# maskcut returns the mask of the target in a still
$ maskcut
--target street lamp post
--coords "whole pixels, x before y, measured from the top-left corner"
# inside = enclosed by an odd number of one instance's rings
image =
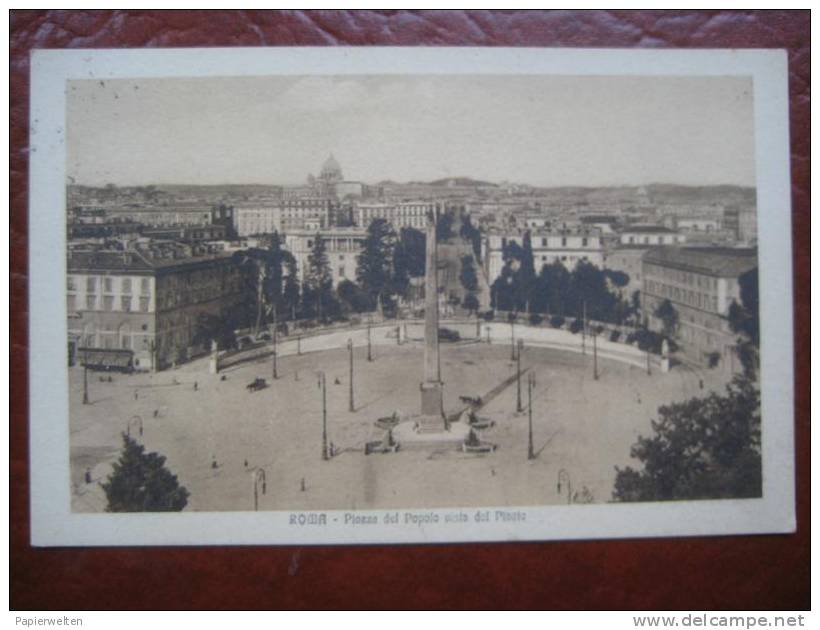
[[[367,331],[367,359],[369,362],[373,362],[372,354],[371,331],[371,326],[368,322]]]
[[[531,460],[535,458],[534,452],[533,435],[533,425],[532,416],[533,412],[532,403],[532,395],[535,384],[535,375],[533,371],[528,376],[528,459]]]
[[[297,338],[297,355],[301,355],[301,335],[298,335]]]
[[[511,332],[511,360],[516,360],[515,351],[516,346],[515,345],[515,328],[514,330],[515,322],[515,318],[514,316],[510,318]]]
[[[353,346],[352,339],[348,339],[347,345],[349,353],[349,412],[355,412],[354,399],[354,369]]]
[[[277,311],[275,307],[274,309],[273,341],[273,349],[272,364],[273,372],[272,376],[274,380],[278,379],[278,364],[277,366],[278,358],[278,324]]]
[[[326,391],[326,379],[324,371],[319,371],[319,386],[322,392],[322,451],[321,456],[322,460],[328,460],[327,435],[327,414]]]
[[[488,325],[484,328],[486,329],[487,339],[487,343],[490,344],[491,344],[491,329],[489,325]]]
[[[517,348],[518,348],[516,360],[517,368],[517,400],[516,411],[519,413],[523,411],[522,402],[521,379],[521,358],[523,347],[523,340],[519,339],[517,342]]]
[[[257,468],[253,475],[253,487],[254,507],[254,511],[258,511],[259,484],[261,484],[262,495],[266,494],[266,471],[262,468]]]
[[[599,378],[597,356],[597,331],[595,331],[592,336],[593,340],[593,354],[594,376],[594,380],[598,380]]]
[[[651,350],[647,349],[646,354],[646,370],[648,375],[651,375],[651,356],[650,351]]]
[[[562,489],[562,483],[566,485],[567,493],[567,503],[571,505],[573,501],[572,497],[571,482],[570,476],[567,470],[562,468],[558,471],[558,476],[557,491],[560,496]]]
[[[586,355],[586,344],[585,346],[586,338],[586,329],[587,325],[586,312],[586,302],[584,299],[582,309],[583,307],[582,316],[582,353]]]
[[[87,348],[84,352],[84,369],[83,376],[84,380],[83,397],[82,403],[85,405],[90,404],[88,393],[88,353]]]

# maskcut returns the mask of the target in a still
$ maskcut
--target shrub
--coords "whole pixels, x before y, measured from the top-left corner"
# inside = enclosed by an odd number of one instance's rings
[[[481,316],[485,321],[490,322],[494,320],[494,311],[490,310],[482,314]]]
[[[511,323],[516,321],[517,317],[515,313],[513,312],[509,312],[507,316],[507,321]]]
[[[179,485],[177,478],[165,466],[166,458],[158,453],[146,453],[143,445],[139,444],[133,439],[123,434],[123,448],[118,461],[113,464],[112,472],[101,486],[107,498],[106,512],[148,512],[181,511],[187,504],[189,493],[185,487]]]
[[[438,337],[440,341],[451,342],[455,342],[460,340],[460,336],[459,332],[451,329],[445,328],[439,328]]]
[[[543,316],[537,313],[531,313],[529,317],[529,320],[530,324],[534,325],[538,325],[542,323],[544,319]]]
[[[619,339],[621,335],[620,331],[616,330],[613,330],[610,335],[610,339],[608,339],[612,342],[617,342]]]
[[[581,319],[574,319],[570,325],[569,329],[571,333],[576,334],[581,331],[583,327],[583,323]]]
[[[565,321],[564,317],[559,315],[555,315],[550,318],[550,323],[552,327],[556,328],[560,328],[564,325]]]
[[[721,356],[719,352],[712,352],[707,355],[708,363],[709,368],[713,368],[717,367],[720,361]]]

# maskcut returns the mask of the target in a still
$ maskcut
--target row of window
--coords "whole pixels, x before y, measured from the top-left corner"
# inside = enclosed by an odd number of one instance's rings
[[[128,277],[122,277],[118,278],[107,276],[100,278],[101,282],[98,283],[98,278],[94,276],[85,276],[85,293],[97,293],[97,286],[101,286],[104,293],[116,293],[115,289],[118,280],[119,283],[120,293],[128,294],[132,293],[132,278]],[[143,295],[150,295],[150,278],[139,278],[139,292]],[[67,287],[68,291],[77,291],[78,283],[78,277],[69,275],[67,278]]]
[[[654,276],[658,276],[667,280],[676,282],[690,286],[695,286],[699,288],[717,290],[717,279],[715,278],[685,271],[662,266],[652,265],[648,267],[647,272]]]
[[[718,304],[717,297],[705,294],[697,291],[684,289],[650,280],[646,281],[648,292],[697,308],[717,312],[718,310]]]
[[[149,312],[150,304],[150,298],[146,297],[140,297],[137,302],[131,295],[122,295],[117,302],[113,296],[102,296],[101,298],[95,295],[86,295],[85,299],[81,304],[78,300],[77,296],[69,294],[67,297],[67,307],[69,312],[76,312],[80,310],[93,311],[104,311],[111,312],[115,311],[132,312],[136,308],[141,312]]]

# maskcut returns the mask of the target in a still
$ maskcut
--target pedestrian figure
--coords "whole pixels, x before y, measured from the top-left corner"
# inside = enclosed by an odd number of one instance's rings
[[[153,417],[156,418],[158,417],[158,409],[155,409],[153,412]]]
[[[212,456],[212,460],[211,467],[213,469],[217,469],[218,467],[217,460],[216,462],[215,456]]]
[[[248,462],[246,458],[244,461],[244,467],[247,468],[248,466]]]
[[[138,390],[135,389],[134,394],[134,399],[137,400],[138,398]]]
[[[701,389],[702,390],[704,386],[704,383],[702,379],[700,379],[699,382],[699,389]]]
[[[193,387],[194,391],[198,391],[198,383],[196,380]]]
[[[336,385],[340,385],[341,383],[339,378],[337,377],[336,376],[334,383]]]
[[[638,404],[642,404],[642,402],[640,394],[637,395],[637,400]]]
[[[87,484],[91,483],[92,479],[91,474],[91,469],[87,468],[85,472],[84,479],[85,477],[85,483]]]
[[[220,379],[221,381],[225,381],[227,380],[227,376],[223,374],[224,375],[221,375]]]
[[[301,480],[301,491],[304,492],[306,491],[306,486],[304,477],[302,477]]]

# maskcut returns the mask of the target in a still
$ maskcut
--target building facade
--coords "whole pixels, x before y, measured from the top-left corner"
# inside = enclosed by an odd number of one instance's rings
[[[425,228],[428,214],[435,208],[434,202],[414,201],[403,201],[392,203],[368,203],[362,202],[355,204],[353,212],[356,225],[366,229],[374,219],[384,219],[397,231],[403,228],[413,228],[421,230]]]
[[[558,261],[571,270],[581,261],[588,262],[602,268],[604,264],[604,246],[600,232],[596,230],[543,230],[531,232],[530,239],[535,270],[538,274],[542,267]],[[525,231],[489,232],[482,241],[482,259],[490,286],[500,274],[504,266],[504,248],[513,242],[522,247]]]
[[[621,230],[619,239],[622,246],[633,246],[637,245],[650,246],[675,245],[680,245],[686,243],[686,236],[672,229],[663,226],[647,225],[635,225],[626,227]]]
[[[131,356],[131,365],[137,370],[158,370],[183,361],[208,349],[194,343],[202,314],[221,318],[231,311],[246,306],[253,297],[249,292],[244,272],[233,263],[229,255],[188,258],[155,258],[145,251],[98,251],[69,253],[67,275],[67,307],[70,356],[81,359],[84,351],[98,349],[123,351]]]
[[[285,237],[285,247],[295,257],[300,283],[304,281],[308,268],[308,260],[317,238],[321,238],[324,242],[332,274],[334,287],[344,280],[349,280],[355,282],[359,254],[362,250],[367,233],[364,229],[347,227],[349,228],[333,228],[316,231],[312,230],[301,230],[286,232]]]
[[[661,331],[664,325],[654,314],[665,299],[669,301],[678,314],[679,324],[677,336],[681,349],[687,358],[704,366],[714,362],[729,372],[737,372],[741,368],[734,351],[737,335],[731,331],[727,317],[733,300],[740,303],[739,276],[757,268],[757,249],[663,247],[649,250],[643,257],[643,287],[641,305],[645,322],[652,330]]]

